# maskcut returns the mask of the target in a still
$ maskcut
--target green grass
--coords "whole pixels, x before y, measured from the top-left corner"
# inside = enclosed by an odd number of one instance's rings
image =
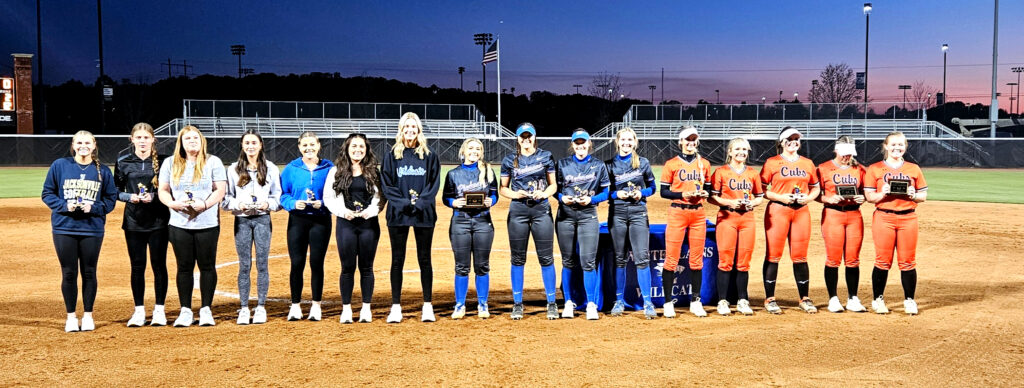
[[[930,168],[924,170],[929,186],[929,200],[1004,203],[1024,204],[1024,170],[970,169],[954,169]],[[44,167],[0,167],[0,198],[18,198],[39,197],[43,181],[48,169]],[[661,167],[654,166],[655,178],[660,177]],[[444,166],[442,175],[452,167]],[[499,167],[491,166],[497,173]]]

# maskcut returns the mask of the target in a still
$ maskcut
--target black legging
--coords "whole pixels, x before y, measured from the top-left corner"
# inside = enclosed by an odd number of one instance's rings
[[[356,218],[349,220],[342,218],[337,218],[337,225],[336,240],[342,267],[339,283],[343,304],[351,304],[354,285],[354,272],[359,268],[362,303],[371,303],[375,279],[373,272],[373,265],[380,234],[380,229],[377,216],[369,219]]]
[[[125,235],[131,268],[130,282],[135,306],[143,306],[145,294],[145,272],[147,264],[147,252],[148,252],[153,271],[156,305],[164,305],[168,286],[168,275],[166,263],[166,257],[168,245],[168,230],[164,229],[145,232],[125,231]]]
[[[191,308],[194,283],[193,276],[194,267],[199,266],[200,274],[201,307],[211,307],[217,283],[216,262],[217,246],[219,238],[220,226],[193,230],[169,226],[169,240],[172,245],[177,263],[176,282],[181,308]]]
[[[306,215],[290,212],[287,229],[287,241],[289,254],[291,262],[291,269],[289,277],[291,294],[291,302],[295,304],[300,303],[303,289],[303,275],[305,267],[307,250],[308,250],[311,275],[312,300],[320,302],[322,298],[324,279],[324,262],[332,228],[331,216]]]
[[[61,288],[67,313],[75,313],[78,295],[78,275],[81,270],[84,312],[92,312],[97,290],[96,268],[103,238],[102,236],[92,236],[53,234],[53,241],[62,270],[62,277]]]
[[[409,230],[409,226],[388,227],[392,251],[392,262],[390,275],[392,294],[392,304],[399,304],[401,299],[401,292],[403,277],[403,272],[406,255],[406,249]],[[420,270],[421,283],[423,291],[423,301],[429,304],[432,300],[432,277],[431,252],[433,227],[413,227],[413,232],[417,248],[417,257]]]

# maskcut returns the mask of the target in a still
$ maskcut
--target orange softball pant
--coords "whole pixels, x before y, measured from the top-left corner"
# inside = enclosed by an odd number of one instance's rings
[[[724,272],[730,272],[734,265],[740,272],[748,272],[754,246],[756,223],[754,213],[751,211],[740,213],[733,211],[719,210],[716,227],[716,237],[719,255],[719,262],[718,269]]]
[[[826,267],[838,268],[844,261],[847,268],[855,268],[859,267],[859,256],[863,239],[864,226],[862,214],[859,209],[845,211],[828,208],[823,208],[821,220],[821,230],[826,250]]]
[[[691,270],[700,270],[703,266],[703,255],[706,236],[706,217],[702,206],[695,209],[687,209],[671,206],[668,212],[668,218],[665,238],[666,242],[666,260],[664,264],[664,269],[672,272],[676,270],[680,257],[682,243],[688,232],[689,253],[688,258]]]
[[[873,215],[872,232],[875,248],[875,267],[882,270],[890,270],[893,260],[894,247],[898,258],[898,264],[901,271],[908,271],[916,268],[916,248],[918,237],[918,218],[916,213],[897,214],[876,210]]]
[[[807,263],[807,253],[811,229],[810,222],[809,207],[805,205],[797,209],[777,202],[770,202],[766,209],[764,220],[766,233],[766,258],[769,262],[776,263],[780,262],[788,237],[790,247],[790,255],[793,263]]]

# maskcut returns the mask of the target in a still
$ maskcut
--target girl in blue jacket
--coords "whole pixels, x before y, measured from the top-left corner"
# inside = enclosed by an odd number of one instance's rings
[[[41,197],[43,201],[51,210],[51,220],[54,246],[62,269],[61,287],[67,314],[65,332],[90,331],[96,329],[92,314],[97,288],[96,268],[104,234],[105,216],[114,209],[118,194],[110,168],[99,163],[95,138],[89,131],[80,131],[73,135],[71,149],[73,157],[65,157],[52,162],[44,182]],[[80,326],[76,315],[79,267],[81,271],[84,312]]]

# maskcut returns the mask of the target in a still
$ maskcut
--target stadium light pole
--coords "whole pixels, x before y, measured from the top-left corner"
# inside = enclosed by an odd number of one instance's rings
[[[1008,96],[1010,103],[1009,101],[1010,114],[1014,114],[1013,108],[1014,106],[1014,101],[1015,99],[1013,91],[1013,87],[1018,85],[1018,83],[1016,82],[1012,82],[1005,84],[1011,87]]]
[[[903,90],[904,104],[903,109],[906,110],[907,97],[906,96],[907,90],[911,90],[911,85],[899,85],[898,88],[899,90]]]
[[[720,90],[718,89],[715,90],[716,96],[716,104],[720,104]]]
[[[651,102],[653,106],[654,104],[654,92],[656,88],[656,85],[648,85],[648,87],[651,91]]]
[[[463,75],[465,71],[465,67],[460,67],[462,66],[458,67],[458,73],[460,76],[460,90],[463,91],[464,91],[463,84]]]
[[[100,102],[101,104],[100,129],[99,133],[105,133],[105,101],[107,97],[104,95],[105,81],[105,77],[103,55],[102,19],[101,0],[97,0],[98,39],[99,69],[100,74],[99,83],[101,94]]]
[[[947,57],[949,48],[948,44],[942,44],[943,60],[943,91],[942,89],[943,97],[943,105],[948,99],[948,95],[946,90],[947,70]]]
[[[865,120],[867,119],[868,109],[868,87],[869,49],[869,37],[870,15],[873,8],[871,3],[864,3],[863,8],[863,12],[866,18],[865,39],[865,56],[864,89],[864,110]]]
[[[575,84],[572,86],[576,88],[576,94],[579,95],[579,88],[583,86],[584,85],[579,84]]]
[[[1017,83],[1018,85],[1016,97],[1016,109],[1015,109],[1018,115],[1020,114],[1020,110],[1019,106],[1020,100],[1020,76],[1021,72],[1024,72],[1024,67],[1013,67],[1011,70],[1015,73],[1017,73],[1017,78],[1018,76]]]
[[[781,104],[782,100],[782,96],[783,92],[781,89],[779,92],[779,101]]]
[[[477,89],[478,92],[480,92],[481,81],[477,80],[479,81],[476,81]]]
[[[482,46],[482,55],[486,55],[486,53],[488,46],[493,40],[493,34],[489,33],[478,33],[474,35],[474,44]],[[483,92],[487,93],[486,92],[486,65],[481,62],[482,70],[482,78]]]
[[[998,116],[998,98],[997,87],[998,41],[998,22],[999,0],[994,0],[994,7],[993,34],[992,65],[992,73],[991,102],[989,115],[990,119],[990,137],[995,139]]]
[[[818,86],[819,82],[817,79],[815,79],[811,81],[810,102],[813,103],[817,102],[816,99],[816,90]]]
[[[246,54],[246,50],[245,45],[230,45],[232,55],[238,56],[238,78],[242,78],[243,74],[241,60],[241,56]]]

